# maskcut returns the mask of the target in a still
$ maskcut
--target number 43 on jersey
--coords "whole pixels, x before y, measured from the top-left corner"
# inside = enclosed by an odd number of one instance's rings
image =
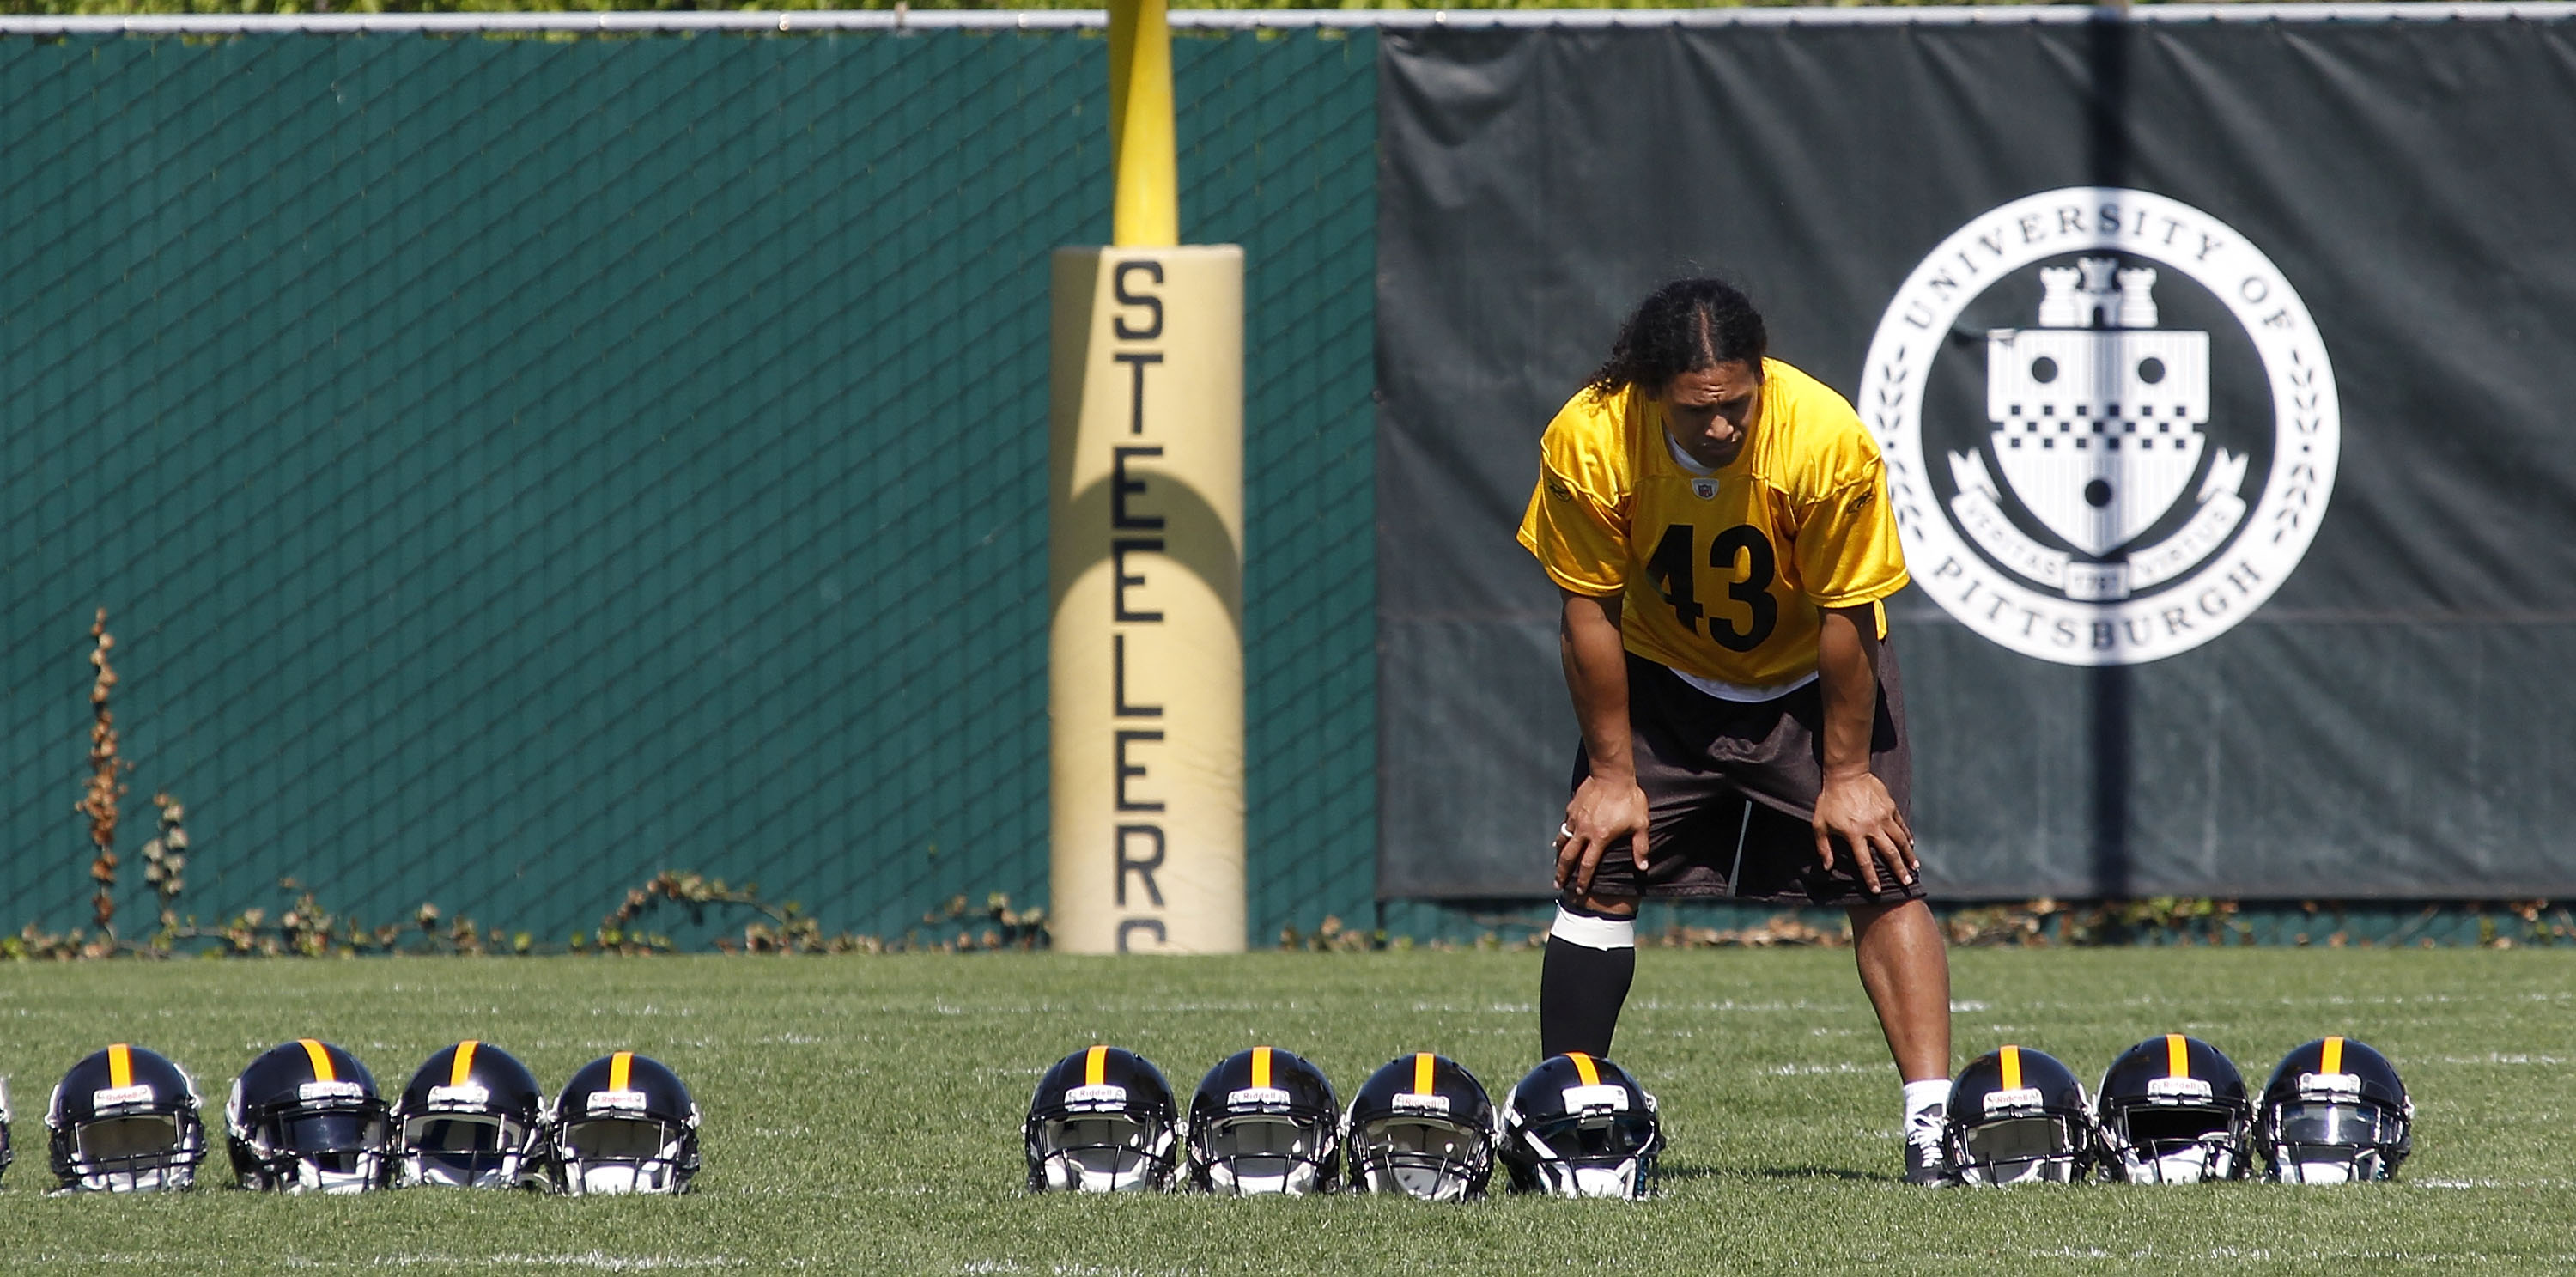
[[[1720,532],[1709,544],[1704,563],[1724,582],[1725,595],[1749,609],[1749,623],[1740,623],[1732,608],[1710,615],[1698,600],[1694,576],[1701,560],[1694,554],[1695,526],[1690,524],[1670,524],[1647,562],[1648,574],[1684,628],[1703,633],[1726,649],[1742,653],[1756,648],[1774,631],[1778,618],[1778,601],[1768,592],[1776,571],[1774,548],[1760,530],[1749,524],[1740,524]]]

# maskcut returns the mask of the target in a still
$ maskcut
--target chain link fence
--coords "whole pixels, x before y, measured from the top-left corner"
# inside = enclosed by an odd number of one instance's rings
[[[559,943],[660,870],[697,870],[800,902],[829,930],[901,936],[956,895],[1046,896],[1046,253],[1107,237],[1106,45],[1097,32],[816,35],[256,35],[217,39],[98,37],[1,42],[0,353],[8,659],[1,879],[21,924],[89,924],[89,823],[78,814],[91,716],[88,624],[101,606],[117,639],[115,709],[130,773],[120,925],[148,930],[152,901],[134,856],[159,790],[185,801],[194,852],[179,910],[205,922],[280,903],[288,877],[365,922],[403,921],[422,901]],[[1372,421],[1375,39],[1366,33],[1189,33],[1175,41],[1186,239],[1247,247],[1248,744],[1253,938],[1369,910],[1375,861]],[[742,917],[653,920],[687,943]]]

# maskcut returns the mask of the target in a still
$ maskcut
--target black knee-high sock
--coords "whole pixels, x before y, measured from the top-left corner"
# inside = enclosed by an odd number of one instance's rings
[[[1598,1057],[1608,1056],[1617,1020],[1634,978],[1636,955],[1633,945],[1606,949],[1574,943],[1553,935],[1546,946],[1541,981],[1540,1016],[1542,1056],[1581,1052]]]

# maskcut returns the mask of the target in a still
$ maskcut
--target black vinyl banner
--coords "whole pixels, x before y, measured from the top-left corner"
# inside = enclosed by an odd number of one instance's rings
[[[2576,428],[2576,20],[2065,20],[2062,12],[2001,24],[1948,20],[1389,32],[1381,45],[1379,568],[1382,897],[1542,896],[1577,739],[1556,653],[1557,593],[1512,536],[1535,479],[1537,438],[1647,291],[1676,275],[1718,273],[1741,285],[1769,320],[1773,352],[1849,396],[1880,445],[1914,583],[1889,606],[1913,724],[1915,826],[1931,888],[1948,897],[2533,898],[2576,892]]]

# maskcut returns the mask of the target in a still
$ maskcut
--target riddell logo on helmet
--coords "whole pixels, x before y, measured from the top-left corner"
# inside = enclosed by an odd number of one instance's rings
[[[1072,1088],[1063,1093],[1066,1105],[1094,1104],[1123,1105],[1128,1099],[1127,1087],[1111,1084],[1094,1084]]]
[[[307,1082],[298,1086],[297,1097],[303,1101],[349,1099],[364,1099],[367,1094],[366,1089],[357,1082],[332,1080]]]
[[[2357,1099],[2361,1092],[2362,1080],[2358,1075],[2349,1073],[2322,1074],[2302,1073],[2297,1081],[2298,1091],[2303,1097],[2329,1099]]]
[[[1282,1089],[1266,1087],[1253,1087],[1231,1091],[1227,1097],[1227,1104],[1231,1106],[1287,1105],[1293,1101],[1290,1093]]]
[[[2150,1098],[2184,1100],[2207,1100],[2213,1097],[2214,1089],[2208,1081],[2188,1077],[2148,1079],[2144,1089]]]
[[[1983,1112],[1990,1117],[2000,1113],[2035,1113],[2044,1106],[2043,1092],[2033,1087],[1991,1091],[1983,1099]]]
[[[490,1100],[490,1089],[480,1084],[468,1082],[463,1084],[446,1086],[433,1086],[427,1093],[426,1102],[431,1108],[450,1107],[473,1109],[485,1106]]]
[[[1626,1089],[1615,1085],[1602,1084],[1564,1088],[1560,1099],[1566,1111],[1572,1113],[1599,1111],[1626,1111],[1630,1106]]]
[[[1453,1111],[1449,1097],[1436,1094],[1423,1094],[1404,1092],[1391,1097],[1391,1107],[1398,1112],[1428,1112],[1446,1115]]]
[[[2281,269],[2243,236],[2203,211],[2156,194],[2123,188],[2068,188],[2026,196],[1972,218],[1920,262],[1888,305],[1868,353],[1856,404],[1885,455],[1890,496],[1915,581],[1947,612],[1986,639],[2025,655],[2073,666],[2153,662],[2211,641],[2259,609],[2295,570],[2314,537],[2334,486],[2340,447],[2339,399],[2327,353],[2310,315]]]
[[[124,1087],[106,1088],[93,1091],[92,1104],[94,1109],[102,1110],[125,1105],[148,1103],[154,1099],[153,1089],[149,1085],[137,1084]]]
[[[640,1112],[648,1108],[648,1098],[642,1091],[630,1090],[600,1090],[589,1095],[586,1112],[598,1112],[604,1110]]]

